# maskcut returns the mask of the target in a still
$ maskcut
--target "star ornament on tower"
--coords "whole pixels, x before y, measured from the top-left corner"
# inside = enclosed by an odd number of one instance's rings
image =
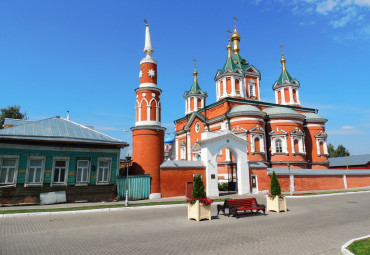
[[[155,71],[151,69],[148,71],[148,75],[151,77],[154,77],[155,75]]]
[[[143,74],[142,70],[140,70],[139,75],[140,78],[142,78]]]

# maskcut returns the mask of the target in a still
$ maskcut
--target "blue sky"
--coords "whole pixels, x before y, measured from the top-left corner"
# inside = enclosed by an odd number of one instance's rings
[[[274,103],[273,84],[280,74],[280,44],[284,45],[287,69],[301,84],[300,95],[302,106],[317,108],[320,115],[328,119],[326,130],[329,136],[328,141],[336,146],[342,143],[353,154],[370,153],[370,71],[369,67],[370,51],[370,0],[302,0],[282,1],[278,0],[256,1],[120,1],[116,0],[106,1],[21,1],[1,0],[0,5],[0,84],[2,93],[0,107],[17,104],[26,112],[30,120],[38,120],[54,116],[66,117],[66,110],[71,111],[71,120],[84,125],[93,125],[99,131],[131,143],[131,132],[123,132],[134,126],[135,106],[135,89],[139,84],[139,63],[143,56],[145,28],[144,18],[149,21],[154,52],[153,56],[158,62],[158,85],[162,90],[162,123],[173,133],[174,129],[173,121],[185,114],[183,92],[189,89],[192,83],[193,59],[197,59],[198,78],[201,88],[208,92],[207,104],[215,102],[215,86],[214,77],[218,69],[222,67],[226,59],[227,30],[233,28],[233,16],[238,17],[238,31],[241,36],[241,55],[261,72],[261,100]]]

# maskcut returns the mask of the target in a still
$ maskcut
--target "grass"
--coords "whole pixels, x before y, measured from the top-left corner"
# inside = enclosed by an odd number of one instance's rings
[[[370,253],[370,238],[366,238],[368,239],[364,239],[353,242],[348,248],[350,251],[356,255],[369,255]]]
[[[95,209],[116,208],[125,207],[125,205],[123,204],[118,204],[114,205],[108,205],[86,206],[75,207],[65,208],[54,208],[26,209],[12,210],[8,210],[0,211],[0,215],[3,214],[27,213],[46,212],[50,212],[71,211],[88,210]],[[148,202],[141,203],[129,204],[129,207],[150,206],[161,205],[184,204],[187,203],[185,202],[187,201],[168,201],[164,202]],[[217,199],[213,201],[215,202],[219,202],[224,200],[218,199]]]

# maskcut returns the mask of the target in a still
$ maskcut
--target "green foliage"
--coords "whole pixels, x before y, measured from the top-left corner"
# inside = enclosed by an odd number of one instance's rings
[[[12,105],[14,106],[9,106],[5,108],[0,109],[0,129],[4,128],[3,127],[5,118],[22,119],[27,119],[26,113],[21,113],[20,110],[21,107],[18,105]]]
[[[197,175],[194,179],[194,183],[193,188],[192,197],[196,199],[205,198],[206,198],[206,194],[204,184],[202,180],[201,175]]]
[[[274,171],[273,172],[273,173],[271,177],[270,187],[270,191],[272,196],[280,196],[281,194],[281,189],[280,184]]]
[[[369,255],[370,253],[370,238],[366,238],[368,239],[364,239],[356,241],[349,246],[348,249],[353,253],[357,255]]]
[[[218,190],[221,191],[228,191],[228,183],[226,182],[224,183],[219,183],[218,186]]]
[[[350,154],[350,152],[342,145],[341,144],[335,149],[333,145],[329,143],[328,146],[328,147],[329,158],[340,157],[349,156]]]

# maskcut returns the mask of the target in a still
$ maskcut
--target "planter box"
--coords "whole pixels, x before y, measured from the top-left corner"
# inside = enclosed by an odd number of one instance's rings
[[[287,207],[286,198],[285,196],[281,198],[280,198],[277,196],[273,199],[266,195],[266,202],[267,206],[266,210],[269,211],[275,211],[279,213],[280,213],[281,209],[282,210],[286,212],[287,211]]]
[[[198,200],[197,200],[195,204],[192,204],[188,203],[188,219],[194,219],[197,221],[201,221],[199,220],[206,219],[211,220],[211,205],[206,205],[200,204]]]

